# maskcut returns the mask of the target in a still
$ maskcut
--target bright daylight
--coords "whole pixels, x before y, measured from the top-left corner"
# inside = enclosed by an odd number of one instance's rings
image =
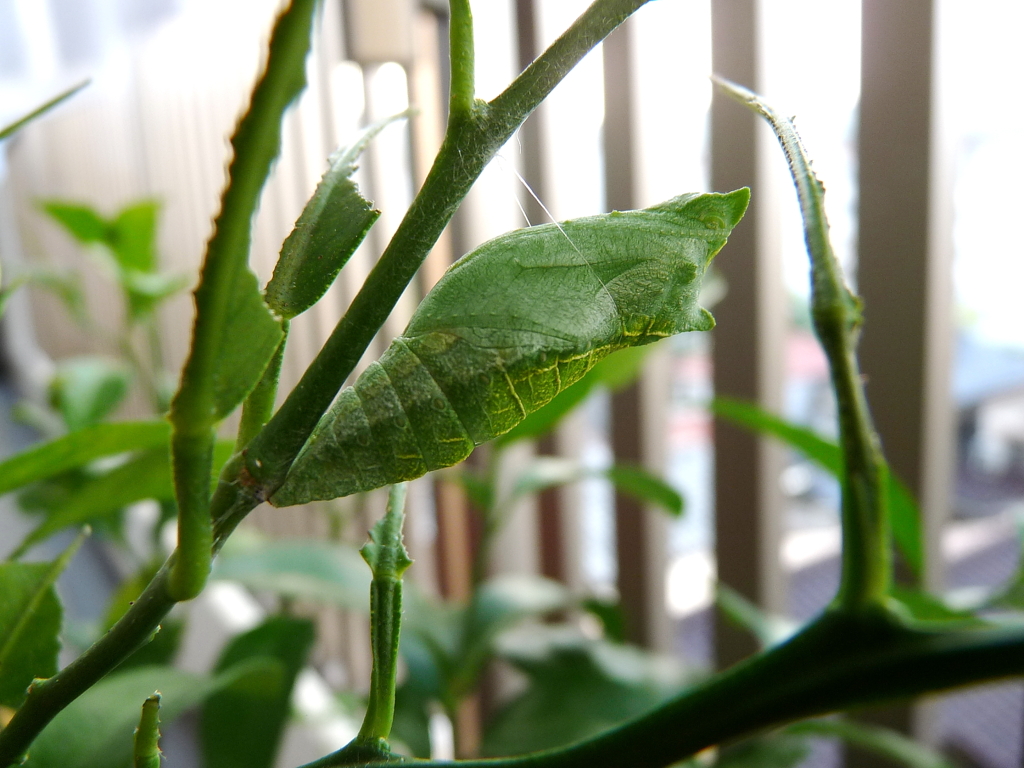
[[[1024,762],[1024,250],[1011,225],[1024,204],[1023,114],[1013,86],[1024,5],[1007,0],[7,0],[0,0],[0,768],[376,768],[400,761],[441,768],[1019,768]]]

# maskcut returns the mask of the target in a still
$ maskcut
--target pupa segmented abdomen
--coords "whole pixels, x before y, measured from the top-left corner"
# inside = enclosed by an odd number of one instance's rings
[[[426,472],[459,464],[477,446],[510,430],[530,413],[548,403],[556,394],[582,377],[610,348],[557,355],[538,351],[536,361],[502,355],[502,351],[476,347],[453,335],[432,333],[419,338],[397,338],[379,361],[371,364],[352,386],[344,389],[308,444],[300,458],[331,469],[335,485],[329,496],[321,493],[301,473],[293,473],[273,498],[275,505],[284,506],[325,497],[339,497],[421,477]]]

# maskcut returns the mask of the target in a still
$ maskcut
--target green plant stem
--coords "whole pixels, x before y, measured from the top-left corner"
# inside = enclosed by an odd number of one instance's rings
[[[364,556],[373,569],[373,580],[371,584],[371,645],[373,661],[367,710],[356,742],[377,746],[389,737],[394,717],[402,602],[402,574],[411,564],[402,542],[406,483],[391,486],[387,511],[380,525],[374,532],[374,543],[364,548]],[[369,547],[374,547],[377,555],[366,554]]]
[[[490,561],[491,550],[494,538],[504,522],[511,513],[508,501],[502,504],[497,492],[497,474],[503,452],[503,447],[494,443],[485,454],[484,481],[492,490],[489,504],[478,510],[481,520],[480,537],[472,563],[471,578],[474,591],[483,583],[487,576],[487,568]],[[470,615],[475,609],[475,601],[471,601],[467,614],[467,621],[470,620]]]
[[[216,434],[213,425],[178,427],[172,436],[171,442],[175,495],[178,505],[178,553],[168,586],[174,601],[188,600],[199,594],[206,582],[212,563],[213,530],[209,508],[210,486],[208,479],[213,461],[213,451]]]
[[[244,517],[278,487],[305,441],[383,322],[482,170],[520,124],[590,50],[648,0],[596,0],[567,31],[486,108],[485,116],[457,127],[451,123],[442,148],[427,179],[387,249],[353,303],[295,389],[269,423],[250,444],[243,460],[229,462],[210,504],[214,554]],[[16,762],[39,732],[55,715],[144,643],[175,603],[167,592],[168,566],[178,557],[176,552],[120,621],[79,658],[47,682],[45,696],[30,697],[0,735],[0,768]]]
[[[244,450],[254,436],[261,430],[270,419],[273,413],[283,359],[289,331],[289,321],[285,320],[281,322],[283,335],[279,345],[257,385],[244,402],[236,440],[235,451]]]
[[[161,400],[158,384],[155,377],[150,370],[142,361],[135,349],[132,339],[134,327],[129,327],[122,333],[118,343],[120,350],[141,382],[155,414],[161,414],[165,411],[160,410]]]
[[[868,408],[856,355],[856,347],[862,320],[860,301],[848,288],[829,239],[829,227],[824,206],[824,187],[814,173],[792,122],[780,115],[754,93],[734,84],[717,80],[725,92],[766,119],[776,134],[787,158],[796,188],[803,218],[805,239],[811,262],[811,312],[816,333],[828,359],[833,387],[837,402],[840,438],[845,466],[842,500],[843,550],[841,583],[836,603],[852,611],[868,609],[883,602],[891,583],[889,532],[886,498],[886,466]]]
[[[195,292],[196,314],[191,349],[182,373],[181,385],[172,403],[170,418],[174,433],[172,449],[176,498],[179,506],[179,545],[183,555],[176,561],[170,587],[176,600],[190,599],[200,592],[209,573],[212,541],[209,482],[216,423],[225,413],[219,413],[215,384],[224,336],[237,291],[245,288],[253,216],[272,163],[280,151],[280,125],[285,111],[305,85],[304,63],[311,43],[311,31],[316,0],[294,0],[277,19],[271,39],[266,67],[254,89],[250,105],[231,138],[235,154],[228,170],[229,179],[205,256],[199,285]],[[235,339],[234,344],[245,344],[246,339]]]
[[[449,120],[465,119],[472,115],[475,103],[475,57],[472,13],[469,0],[450,0],[449,22],[450,64],[451,70]]]
[[[133,768],[160,768],[161,760],[161,753],[159,747],[159,714],[161,697],[159,693],[155,693],[146,699],[142,706],[140,721],[135,733],[133,747]]]
[[[437,761],[416,762],[424,768],[456,765],[462,768],[662,768],[736,736],[851,707],[860,707],[1024,672],[1024,628],[932,633],[901,627],[880,613],[850,615],[830,610],[791,641],[741,663],[680,695],[648,714],[595,737],[567,747],[511,758],[472,760],[449,763]],[[303,768],[326,768],[342,764],[325,757]]]

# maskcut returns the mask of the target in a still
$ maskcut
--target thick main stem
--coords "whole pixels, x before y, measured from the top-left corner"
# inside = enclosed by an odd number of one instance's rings
[[[621,768],[663,768],[728,739],[802,719],[1024,672],[1024,629],[937,633],[908,630],[877,614],[848,615],[832,610],[785,644],[739,664],[657,708],[653,712],[597,736],[567,747],[511,758],[442,762],[417,762],[420,768]],[[330,768],[343,764],[326,757],[302,768]]]

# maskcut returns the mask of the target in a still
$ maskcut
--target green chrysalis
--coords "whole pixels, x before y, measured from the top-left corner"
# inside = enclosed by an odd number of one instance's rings
[[[580,378],[600,359],[618,349],[652,342],[685,331],[710,329],[715,322],[697,303],[703,273],[745,211],[750,190],[743,189],[727,194],[687,194],[648,209],[620,212],[518,230],[489,241],[454,264],[419,306],[403,334],[351,386],[343,390],[310,438],[271,504],[285,506],[348,495],[419,477],[429,471],[453,465],[467,457],[476,446],[506,432]]]

